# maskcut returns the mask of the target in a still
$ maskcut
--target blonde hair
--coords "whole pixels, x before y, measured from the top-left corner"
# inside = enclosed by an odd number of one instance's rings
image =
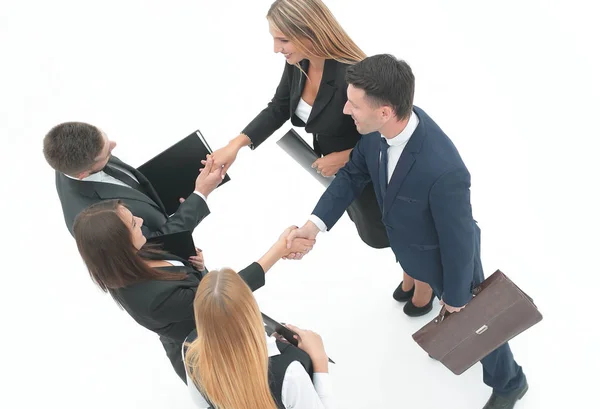
[[[276,404],[271,394],[268,378],[268,357],[264,327],[258,306],[248,285],[232,269],[223,269],[219,271],[212,271],[201,280],[194,301],[195,318],[198,336],[188,347],[185,360],[191,380],[216,409],[277,409]]]
[[[267,19],[276,29],[282,33],[302,52],[307,56],[328,59],[333,59],[344,64],[353,64],[366,58],[366,54],[360,49],[342,28],[326,5],[320,0],[276,0],[271,6],[267,14]],[[313,50],[309,49],[302,43],[301,39],[309,39],[313,45]]]

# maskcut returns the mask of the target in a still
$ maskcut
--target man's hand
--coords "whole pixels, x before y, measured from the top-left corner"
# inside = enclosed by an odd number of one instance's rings
[[[290,226],[282,233],[278,239],[277,245],[280,250],[281,254],[281,258],[286,259],[291,258],[290,255],[291,253],[294,257],[298,254],[305,254],[309,252],[313,247],[315,243],[315,239],[309,239],[297,237],[298,238],[293,239],[291,247],[288,247],[288,237],[290,233],[294,230],[299,228],[296,226]]]
[[[196,180],[195,185],[195,190],[201,193],[206,197],[221,183],[224,177],[221,173],[221,168],[213,165],[214,164],[212,158],[208,158],[210,159],[200,161],[206,166],[200,170],[200,173]]]
[[[349,160],[351,149],[343,151],[331,153],[323,157],[318,159],[312,164],[312,168],[316,168],[317,172],[327,177],[335,175]]]
[[[444,306],[445,306],[446,311],[450,312],[448,313],[453,313],[461,311],[466,305],[461,306],[463,307],[454,307],[447,304],[442,300],[440,300],[440,304]]]
[[[292,249],[294,239],[298,238],[302,238],[311,240],[315,240],[317,235],[320,231],[318,227],[311,221],[307,221],[303,227],[291,230],[287,236],[287,248]],[[284,258],[288,259],[300,260],[308,251],[305,253],[291,253]]]
[[[290,259],[292,254],[296,257],[296,255],[301,255],[300,258],[310,251],[313,247],[315,243],[315,240],[306,239],[302,238],[297,238],[293,240],[291,248],[284,247],[284,253],[281,258],[286,259]]]

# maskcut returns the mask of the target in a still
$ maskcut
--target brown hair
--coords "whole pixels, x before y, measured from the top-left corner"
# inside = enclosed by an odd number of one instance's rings
[[[342,28],[326,5],[320,0],[276,0],[271,6],[267,14],[267,19],[276,29],[284,34],[297,47],[306,55],[319,58],[332,59],[345,64],[353,64],[363,59],[367,56],[354,42]],[[312,42],[314,50],[307,49],[301,41],[304,37]]]
[[[410,66],[406,62],[388,54],[380,54],[369,57],[347,69],[345,77],[347,83],[364,91],[366,95],[376,107],[387,105],[393,108],[394,113],[398,119],[405,119],[409,118],[413,108],[413,101],[415,89],[415,78]]]
[[[175,274],[162,272],[149,266],[139,254],[132,241],[130,230],[119,215],[119,208],[124,206],[120,200],[108,200],[91,205],[78,214],[75,220],[73,230],[79,252],[85,263],[92,279],[104,292],[125,287],[140,282],[150,280],[178,280],[183,279],[188,275],[184,273]]]
[[[60,172],[71,176],[75,176],[93,166],[98,156],[104,147],[104,139],[101,131],[96,127],[87,123],[77,122],[67,122],[58,125],[52,128],[45,137],[43,143],[43,153],[49,165],[54,169]]]
[[[188,347],[185,360],[191,380],[217,409],[276,409],[276,405],[271,393],[268,380],[268,357],[264,327],[257,303],[248,285],[232,269],[223,269],[219,271],[212,271],[202,279],[196,293],[194,304],[195,318],[198,336]]]

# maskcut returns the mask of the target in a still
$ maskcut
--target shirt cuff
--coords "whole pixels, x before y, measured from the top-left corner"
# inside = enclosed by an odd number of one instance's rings
[[[193,193],[198,195],[199,196],[207,203],[207,199],[203,194],[198,191],[194,191]]]
[[[313,222],[319,229],[321,232],[325,232],[327,231],[327,227],[323,221],[320,218],[313,214],[311,214],[308,219],[308,220]]]

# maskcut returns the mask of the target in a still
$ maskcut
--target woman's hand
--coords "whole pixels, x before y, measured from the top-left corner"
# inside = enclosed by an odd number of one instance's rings
[[[250,144],[251,142],[249,138],[245,134],[240,134],[235,138],[226,146],[215,151],[211,154],[206,157],[211,156],[213,160],[213,167],[222,167],[222,176],[224,176],[230,167],[236,159],[238,153],[241,148]]]
[[[328,359],[321,336],[313,331],[301,329],[295,326],[288,324],[284,325],[299,335],[293,337],[298,340],[298,347],[308,354],[313,362],[314,372],[328,372]]]
[[[304,255],[310,251],[311,251],[316,241],[316,240],[307,239],[301,238],[295,238],[292,242],[291,248],[287,249],[287,239],[285,242],[286,247],[285,248],[286,251],[282,257],[285,259],[292,255],[296,256],[299,255]]]
[[[294,239],[293,243],[289,249],[287,246],[287,239],[290,232],[298,227],[294,226],[291,226],[283,232],[283,233],[278,239],[270,248],[266,254],[257,261],[261,266],[265,274],[279,260],[287,257],[291,254],[300,254],[302,255],[311,250],[315,242],[315,240],[300,238]]]
[[[295,258],[296,255],[303,255],[309,252],[313,247],[316,242],[314,239],[296,238],[292,241],[292,246],[289,248],[287,248],[287,239],[291,231],[292,231],[298,228],[297,226],[290,226],[281,234],[276,244],[276,245],[281,253],[281,258],[286,259],[290,256],[290,258]]]
[[[196,256],[190,256],[189,261],[194,267],[195,268],[200,271],[204,271],[205,267],[204,259],[203,255],[202,250],[196,248]]]
[[[317,172],[327,177],[335,175],[349,160],[350,154],[353,149],[349,149],[344,151],[331,153],[323,157],[318,159],[312,164],[312,168],[316,168]]]

